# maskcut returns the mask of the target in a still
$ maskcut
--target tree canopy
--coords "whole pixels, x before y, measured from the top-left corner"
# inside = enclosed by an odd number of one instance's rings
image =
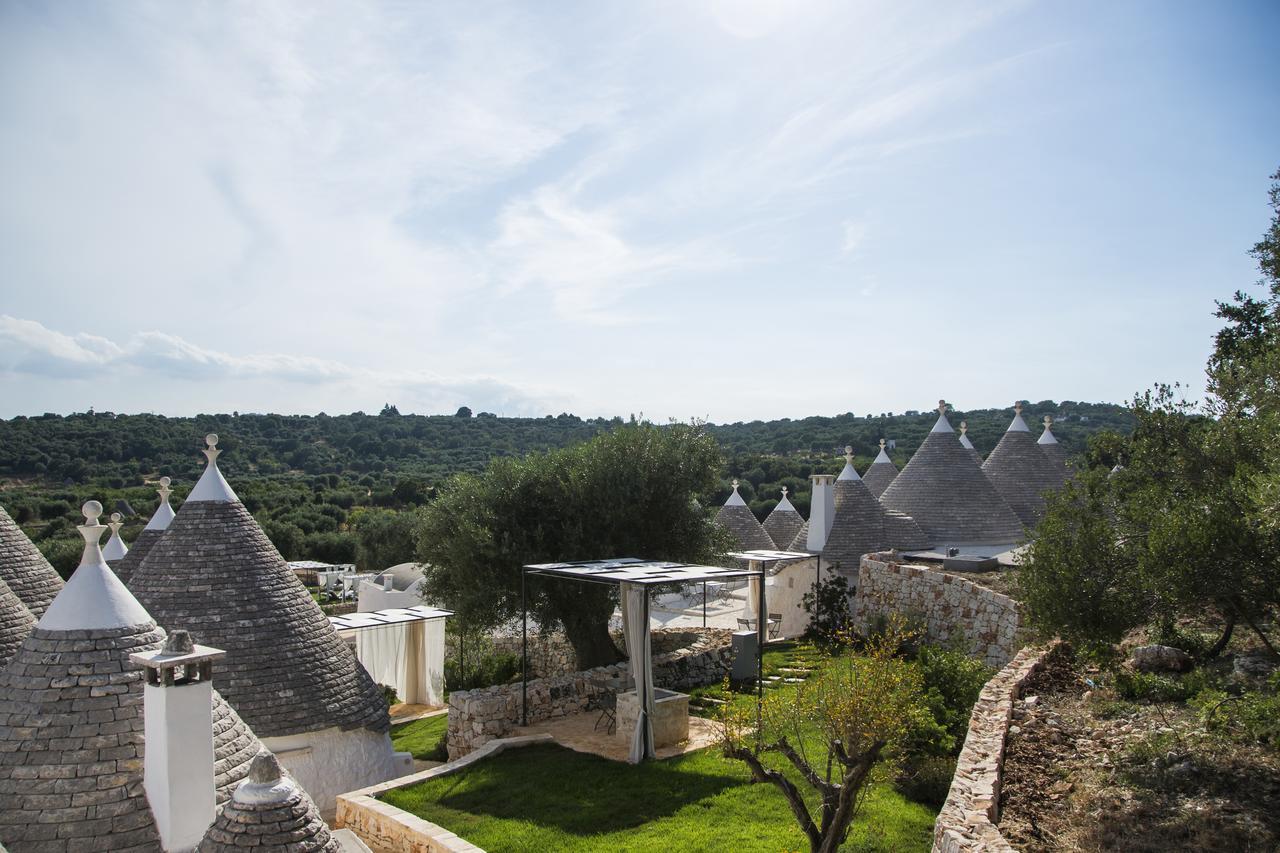
[[[457,612],[467,627],[494,627],[520,616],[520,567],[533,563],[629,556],[691,562],[711,560],[729,545],[694,498],[714,488],[722,462],[717,443],[700,424],[659,427],[639,422],[623,426],[573,447],[515,458],[496,458],[481,475],[462,474],[450,481],[422,511],[418,532],[418,558],[427,565],[427,586],[441,603]],[[617,661],[618,655],[607,630],[616,601],[616,591],[608,586],[530,578],[529,605],[542,627],[562,626],[583,668]]]
[[[1216,316],[1226,320],[1207,367],[1209,395],[1202,406],[1182,398],[1176,386],[1159,385],[1135,398],[1131,407],[1136,424],[1132,435],[1094,438],[1088,458],[1098,467],[1051,501],[1018,578],[1032,620],[1042,628],[1079,639],[1114,641],[1126,630],[1150,622],[1169,624],[1180,615],[1217,618],[1222,632],[1208,653],[1220,652],[1239,622],[1275,649],[1264,628],[1280,609],[1280,302],[1280,172],[1275,173],[1270,193],[1273,215],[1267,234],[1252,250],[1262,272],[1263,298],[1237,291],[1231,303],[1218,302]],[[1124,466],[1109,476],[1104,469],[1116,461]]]

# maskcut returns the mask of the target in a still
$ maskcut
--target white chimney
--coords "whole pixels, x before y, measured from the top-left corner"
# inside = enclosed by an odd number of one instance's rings
[[[194,644],[188,632],[178,629],[169,634],[163,649],[131,655],[131,660],[145,668],[144,711],[145,724],[144,787],[165,852],[195,850],[215,817],[214,762],[212,704],[212,664],[225,655],[224,651]]]
[[[817,553],[823,550],[832,527],[834,516],[834,475],[826,474],[815,474],[811,476],[812,484],[809,524],[806,545],[808,551]]]

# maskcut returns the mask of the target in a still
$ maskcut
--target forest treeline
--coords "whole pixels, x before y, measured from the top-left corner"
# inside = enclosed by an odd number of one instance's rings
[[[393,558],[373,539],[402,538],[386,529],[396,515],[430,501],[437,487],[454,473],[482,471],[493,457],[514,456],[576,444],[623,423],[623,418],[583,419],[571,414],[533,418],[506,418],[462,408],[454,415],[403,415],[389,404],[379,414],[293,415],[239,413],[186,417],[98,412],[11,418],[0,422],[0,502],[64,571],[71,569],[78,550],[73,529],[80,503],[92,497],[126,514],[125,541],[136,535],[156,505],[154,481],[163,474],[173,479],[175,507],[203,470],[203,436],[211,431],[220,435],[221,463],[231,483],[286,558],[345,562]],[[740,479],[740,492],[760,518],[772,509],[784,484],[798,508],[807,513],[809,473],[839,471],[845,445],[853,446],[859,471],[870,465],[882,436],[896,443],[890,454],[901,468],[936,421],[936,411],[906,413],[870,413],[705,425],[721,446],[726,462],[720,487],[706,498],[708,507],[718,505],[729,493],[731,479]],[[1046,400],[1024,405],[1024,416],[1036,431],[1044,413],[1055,417],[1055,434],[1071,453],[1084,453],[1089,436],[1104,430],[1129,433],[1133,422],[1126,406]],[[971,440],[984,453],[993,448],[1014,414],[1011,408],[949,412],[953,426],[966,419]],[[361,551],[362,528],[369,546]]]

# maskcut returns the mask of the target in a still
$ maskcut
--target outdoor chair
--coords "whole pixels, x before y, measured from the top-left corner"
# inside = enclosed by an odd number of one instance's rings
[[[737,618],[738,631],[747,631],[753,629],[753,620],[744,618]]]
[[[780,634],[782,615],[781,613],[768,613],[767,634],[769,639],[777,639]]]
[[[603,722],[607,725],[606,732],[611,735],[616,731],[616,695],[610,683],[601,679],[593,679],[591,683],[593,688],[593,694],[588,706],[589,710],[599,711],[593,730],[597,730]]]

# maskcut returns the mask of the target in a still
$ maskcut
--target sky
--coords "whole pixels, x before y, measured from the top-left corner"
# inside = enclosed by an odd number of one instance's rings
[[[402,413],[451,413],[461,405],[506,415],[641,416],[729,421],[929,409],[942,397],[964,410],[1041,399],[1123,402],[1156,381],[1185,382],[1198,395],[1214,331],[1213,301],[1254,285],[1258,269],[1246,252],[1268,225],[1267,178],[1280,167],[1280,5],[1273,2],[740,2],[426,3],[309,2],[51,4],[10,0],[0,5],[0,417],[70,411],[343,413],[395,404]]]

